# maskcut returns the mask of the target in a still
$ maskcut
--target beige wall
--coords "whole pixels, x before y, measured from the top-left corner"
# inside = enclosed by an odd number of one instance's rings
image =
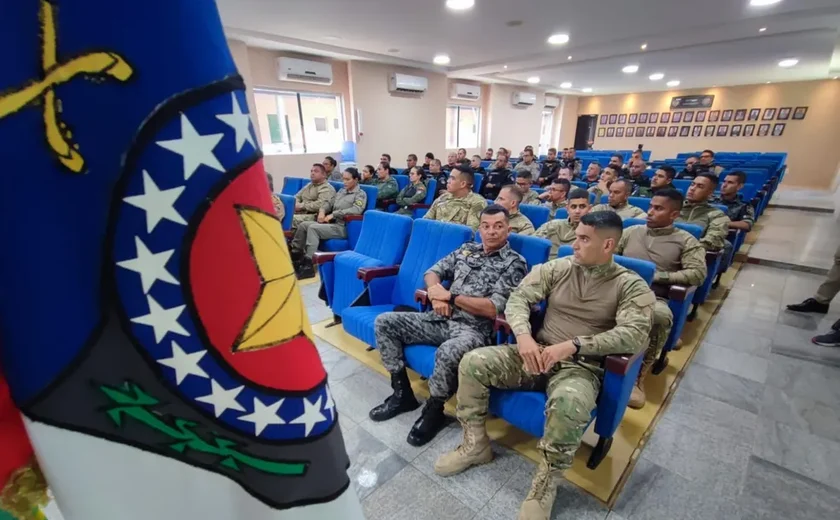
[[[787,152],[789,168],[784,181],[785,185],[824,189],[831,188],[835,174],[834,166],[840,161],[840,117],[840,81],[827,80],[678,91],[590,97],[581,98],[578,114],[612,114],[668,111],[671,98],[676,95],[699,94],[715,94],[713,110],[809,106],[805,120],[770,121],[787,123],[782,137],[761,137],[637,138],[596,138],[594,149],[630,149],[641,143],[652,152],[653,159],[673,157],[680,152],[695,151],[707,148],[719,151],[736,151]],[[707,123],[712,124],[759,124],[764,121],[726,122]]]
[[[559,149],[573,147],[577,122],[579,103],[580,97],[567,95],[561,97],[561,104],[555,111],[554,117],[552,146]]]
[[[544,92],[533,89],[523,89],[523,87],[498,84],[491,84],[490,89],[488,115],[485,119],[489,134],[489,141],[487,145],[496,149],[501,146],[513,151],[515,156],[527,145],[531,145],[537,148],[539,144],[541,116],[544,105]],[[537,101],[534,106],[524,107],[517,107],[512,104],[513,92],[520,90],[525,90],[537,93]]]

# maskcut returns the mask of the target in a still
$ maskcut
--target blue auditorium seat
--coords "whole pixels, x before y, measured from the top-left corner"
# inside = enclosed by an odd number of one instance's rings
[[[537,229],[549,220],[550,211],[548,207],[538,205],[524,204],[519,207],[520,211],[525,217],[529,219],[536,229]]]
[[[327,252],[339,252],[353,249],[358,241],[361,232],[362,226],[363,215],[351,215],[345,218],[347,233],[347,238],[343,239],[329,239],[321,242],[320,249]],[[358,186],[367,194],[367,204],[365,212],[375,209],[378,190],[375,186],[363,185]],[[335,185],[336,181],[330,181],[331,184]],[[343,189],[343,183],[339,183]]]
[[[428,211],[428,210],[435,199],[435,194],[437,190],[437,180],[433,178],[429,178],[427,182],[427,195],[423,203],[411,205],[412,212],[412,218],[417,219],[422,218]]]
[[[295,211],[295,204],[296,200],[294,196],[281,193],[277,195],[283,203],[285,211],[285,215],[281,225],[283,230],[287,231],[291,230]]]
[[[568,210],[565,208],[560,208],[556,210],[554,219],[562,219],[560,220],[568,219]]]
[[[305,185],[309,183],[309,179],[292,177],[284,177],[283,187],[281,193],[284,194],[293,196],[297,194]]]
[[[529,271],[536,265],[547,262],[549,258],[551,246],[551,242],[543,238],[512,233],[509,236],[509,243],[511,248],[525,258],[527,267]],[[475,233],[475,241],[479,243],[482,241],[480,233]]]
[[[580,181],[571,181],[572,189],[577,188],[587,190],[589,186],[586,182]]]
[[[479,173],[475,173],[474,176],[474,182],[473,191],[476,193],[480,193],[484,178],[484,175]]]
[[[336,191],[337,192],[344,188],[344,186],[343,182],[339,181],[334,181],[330,180],[329,183],[333,186]]]

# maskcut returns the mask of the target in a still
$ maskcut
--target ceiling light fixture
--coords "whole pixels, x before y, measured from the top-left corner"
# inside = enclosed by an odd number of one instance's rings
[[[570,82],[564,82],[560,84],[560,87],[564,89],[569,89],[572,87],[572,83]]]
[[[441,65],[445,65],[449,64],[451,60],[449,56],[444,54],[439,54],[435,56],[434,55],[433,62],[434,64]]]
[[[559,45],[566,44],[570,40],[569,35],[560,33],[561,34],[554,34],[549,37],[547,41],[550,44],[555,45]]]
[[[527,80],[528,83],[533,84],[537,84],[540,82],[540,78],[537,76],[532,76],[534,77],[529,77]]]
[[[503,68],[506,69],[509,67],[506,65],[504,65]]]
[[[778,66],[780,67],[787,68],[792,67],[798,64],[799,60],[796,58],[787,58],[789,59],[785,59],[778,62]]]
[[[648,46],[648,44],[647,43],[643,43],[642,45],[641,43],[640,49],[642,50],[646,50]]]
[[[763,7],[772,5],[781,2],[781,0],[750,0],[749,5],[755,7]]]
[[[622,72],[629,74],[635,73],[639,70],[639,66],[637,65],[628,65],[622,68]]]
[[[582,92],[586,93],[590,93],[594,90],[591,88],[587,87],[582,89]]]
[[[765,27],[761,27],[759,30],[759,32],[764,32],[768,29]]]
[[[665,84],[669,87],[675,87],[680,85],[680,81],[678,80],[672,80],[670,81],[669,81]]]
[[[472,8],[475,4],[475,0],[446,0],[445,6],[452,10],[458,11],[465,10]]]
[[[664,74],[662,73],[654,73],[649,76],[649,79],[653,81],[657,81],[662,79],[664,78]]]
[[[567,60],[572,60],[573,57],[570,55],[567,57]]]

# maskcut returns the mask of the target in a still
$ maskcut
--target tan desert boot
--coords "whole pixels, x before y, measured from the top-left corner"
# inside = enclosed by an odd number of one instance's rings
[[[644,391],[641,387],[641,382],[637,382],[632,389],[630,397],[628,403],[628,407],[632,409],[639,409],[643,408],[646,402],[646,395]]]
[[[557,491],[559,483],[559,477],[554,476],[549,469],[547,464],[544,460],[540,464],[532,482],[530,491],[520,509],[518,520],[549,520]]]
[[[473,466],[489,463],[493,458],[493,454],[484,424],[478,425],[472,425],[461,422],[464,434],[462,442],[454,451],[441,455],[436,462],[434,468],[436,474],[444,477],[457,474]]]

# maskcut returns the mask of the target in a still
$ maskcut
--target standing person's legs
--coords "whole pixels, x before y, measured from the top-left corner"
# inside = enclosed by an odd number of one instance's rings
[[[834,256],[834,262],[825,279],[818,289],[814,297],[808,298],[801,303],[786,306],[788,310],[799,312],[811,312],[825,314],[828,312],[830,303],[840,290],[840,248],[839,246]]]

